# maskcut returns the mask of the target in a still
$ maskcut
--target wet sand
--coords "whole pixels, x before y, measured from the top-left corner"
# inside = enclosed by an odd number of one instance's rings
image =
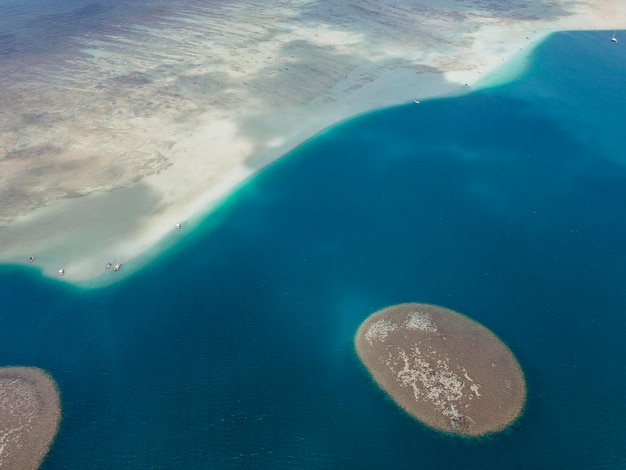
[[[524,406],[526,398],[525,380],[519,364],[511,352],[492,332],[469,318],[447,309],[432,305],[412,303],[392,306],[376,312],[367,318],[359,328],[355,337],[355,347],[359,357],[378,385],[393,398],[396,403],[412,416],[429,426],[445,433],[476,437],[501,431],[517,420]]]
[[[62,50],[0,63],[0,229],[0,262],[31,265],[45,275],[59,277],[58,270],[64,268],[64,281],[91,284],[113,282],[131,273],[183,236],[226,195],[253,174],[327,126],[360,113],[382,107],[475,89],[486,75],[551,31],[563,29],[618,29],[626,19],[626,5],[614,0],[595,5],[590,2],[505,2],[487,7],[472,1],[438,2],[438,6],[400,1],[334,3],[295,1],[275,4],[241,1],[162,12],[133,24],[112,25],[109,34],[78,35]],[[124,264],[120,272],[104,271],[106,263],[116,260]]]
[[[38,468],[47,453],[58,428],[61,414],[59,395],[55,382],[44,372],[38,368],[20,367],[6,367],[0,369],[0,439],[0,468],[27,470]]]

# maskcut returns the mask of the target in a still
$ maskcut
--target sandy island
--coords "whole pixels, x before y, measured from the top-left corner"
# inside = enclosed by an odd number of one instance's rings
[[[55,435],[60,421],[61,414],[59,394],[56,384],[46,373],[39,369],[28,367],[6,367],[0,369],[0,468],[26,470],[38,468],[46,454]]]
[[[359,328],[355,337],[355,348],[360,359],[378,385],[392,397],[406,412],[432,428],[446,433],[475,437],[502,431],[518,418],[525,404],[526,394],[525,380],[519,364],[511,352],[492,332],[469,318],[447,309],[432,305],[412,303],[392,306],[376,312],[367,318]]]
[[[620,0],[570,2],[565,0],[528,2],[510,1],[494,3],[465,0],[433,2],[417,1],[318,1],[260,2],[236,0],[161,12],[134,24],[112,24],[107,34],[77,36],[60,51],[0,64],[0,262],[28,264],[48,275],[76,283],[110,283],[135,270],[177,240],[242,181],[322,129],[344,119],[369,110],[436,96],[462,93],[480,86],[480,79],[555,29],[618,29],[626,22],[626,4]],[[124,262],[121,271],[105,270],[106,262]]]

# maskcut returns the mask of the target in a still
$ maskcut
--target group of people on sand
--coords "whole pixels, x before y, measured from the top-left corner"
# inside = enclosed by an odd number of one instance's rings
[[[110,270],[112,266],[114,271],[119,271],[120,267],[121,267],[121,263],[115,263],[115,265],[113,266],[111,262],[108,262],[105,269],[108,270]]]
[[[113,265],[113,271],[118,271],[121,267],[121,263],[117,263],[117,261],[114,266],[111,262],[107,262],[105,269],[109,271]],[[34,262],[35,258],[34,256],[30,256],[28,260],[28,262],[32,264]],[[59,269],[59,272],[58,270],[59,275],[63,275],[64,273],[64,269]]]
[[[121,265],[123,264],[115,262],[114,266],[112,262],[107,262],[105,269],[106,271],[110,270],[112,266],[114,271],[119,271],[121,267]],[[30,256],[28,260],[28,262],[32,264],[34,262],[35,258],[34,256]],[[176,227],[176,228],[180,230],[182,224],[178,223],[177,222]],[[64,269],[60,269],[59,271],[59,275],[63,275],[64,273]]]

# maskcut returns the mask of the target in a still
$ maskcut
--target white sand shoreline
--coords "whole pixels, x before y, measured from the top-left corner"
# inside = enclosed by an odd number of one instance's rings
[[[389,1],[365,6],[379,10],[376,17],[361,17],[347,6],[338,16],[346,22],[325,21],[326,11],[298,15],[310,2],[294,0],[291,9],[254,11],[259,21],[229,35],[229,27],[251,9],[251,4],[234,2],[218,20],[198,12],[175,18],[173,25],[188,24],[189,30],[160,44],[156,38],[164,32],[136,29],[147,37],[141,56],[119,51],[119,43],[88,42],[84,70],[113,77],[96,90],[78,94],[73,125],[50,123],[52,142],[62,136],[66,145],[57,158],[63,163],[43,169],[37,180],[32,179],[35,171],[0,158],[0,183],[22,181],[25,188],[37,181],[39,194],[61,194],[44,199],[42,205],[30,210],[19,209],[0,226],[0,263],[29,265],[28,256],[36,257],[31,266],[54,278],[63,267],[63,281],[90,287],[115,282],[132,273],[190,231],[220,201],[254,173],[329,126],[364,112],[409,102],[418,95],[422,99],[465,92],[521,50],[557,30],[618,29],[626,20],[626,5],[610,0],[599,6],[587,1],[571,7],[568,1],[553,2],[522,18],[476,15],[468,4],[448,6],[465,14],[465,21],[449,20],[445,6],[426,15],[421,11],[410,13],[423,20],[413,38],[406,39],[411,26],[405,3]],[[121,76],[132,85],[130,98],[121,97],[103,111],[102,102],[90,97],[113,89]],[[5,132],[2,145],[18,149],[22,137],[17,130],[17,137]],[[107,260],[124,264],[120,272],[104,272]],[[78,73],[74,89],[86,89],[89,81]],[[541,9],[565,12],[548,20],[534,19],[550,15]],[[165,64],[155,70],[148,59],[151,54]],[[83,155],[93,152],[93,163],[83,163]],[[209,41],[205,39],[206,30],[220,32]],[[137,109],[154,103],[154,108]]]

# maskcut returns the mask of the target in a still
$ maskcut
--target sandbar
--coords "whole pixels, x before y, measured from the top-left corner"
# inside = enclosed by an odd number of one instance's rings
[[[88,285],[114,282],[135,271],[185,235],[222,200],[249,177],[328,126],[367,111],[433,97],[465,93],[480,86],[482,78],[554,30],[572,29],[618,29],[626,19],[626,4],[617,0],[601,2],[584,1],[516,2],[441,1],[437,2],[393,0],[343,2],[296,0],[276,2],[233,0],[159,10],[132,23],[110,25],[109,32],[74,36],[62,50],[0,62],[0,262],[30,266],[63,281]],[[107,263],[116,260],[124,265],[119,271],[105,270]]]
[[[61,414],[59,393],[55,381],[47,374],[38,368],[26,367],[6,367],[0,369],[0,468],[27,470],[38,468],[48,451],[59,425]]]
[[[502,431],[516,421],[522,412],[526,398],[526,387],[523,373],[514,355],[492,332],[472,319],[446,308],[428,304],[408,303],[384,308],[369,316],[360,326],[355,336],[355,349],[361,361],[377,384],[406,412],[428,426],[445,433],[471,437],[477,437]]]

